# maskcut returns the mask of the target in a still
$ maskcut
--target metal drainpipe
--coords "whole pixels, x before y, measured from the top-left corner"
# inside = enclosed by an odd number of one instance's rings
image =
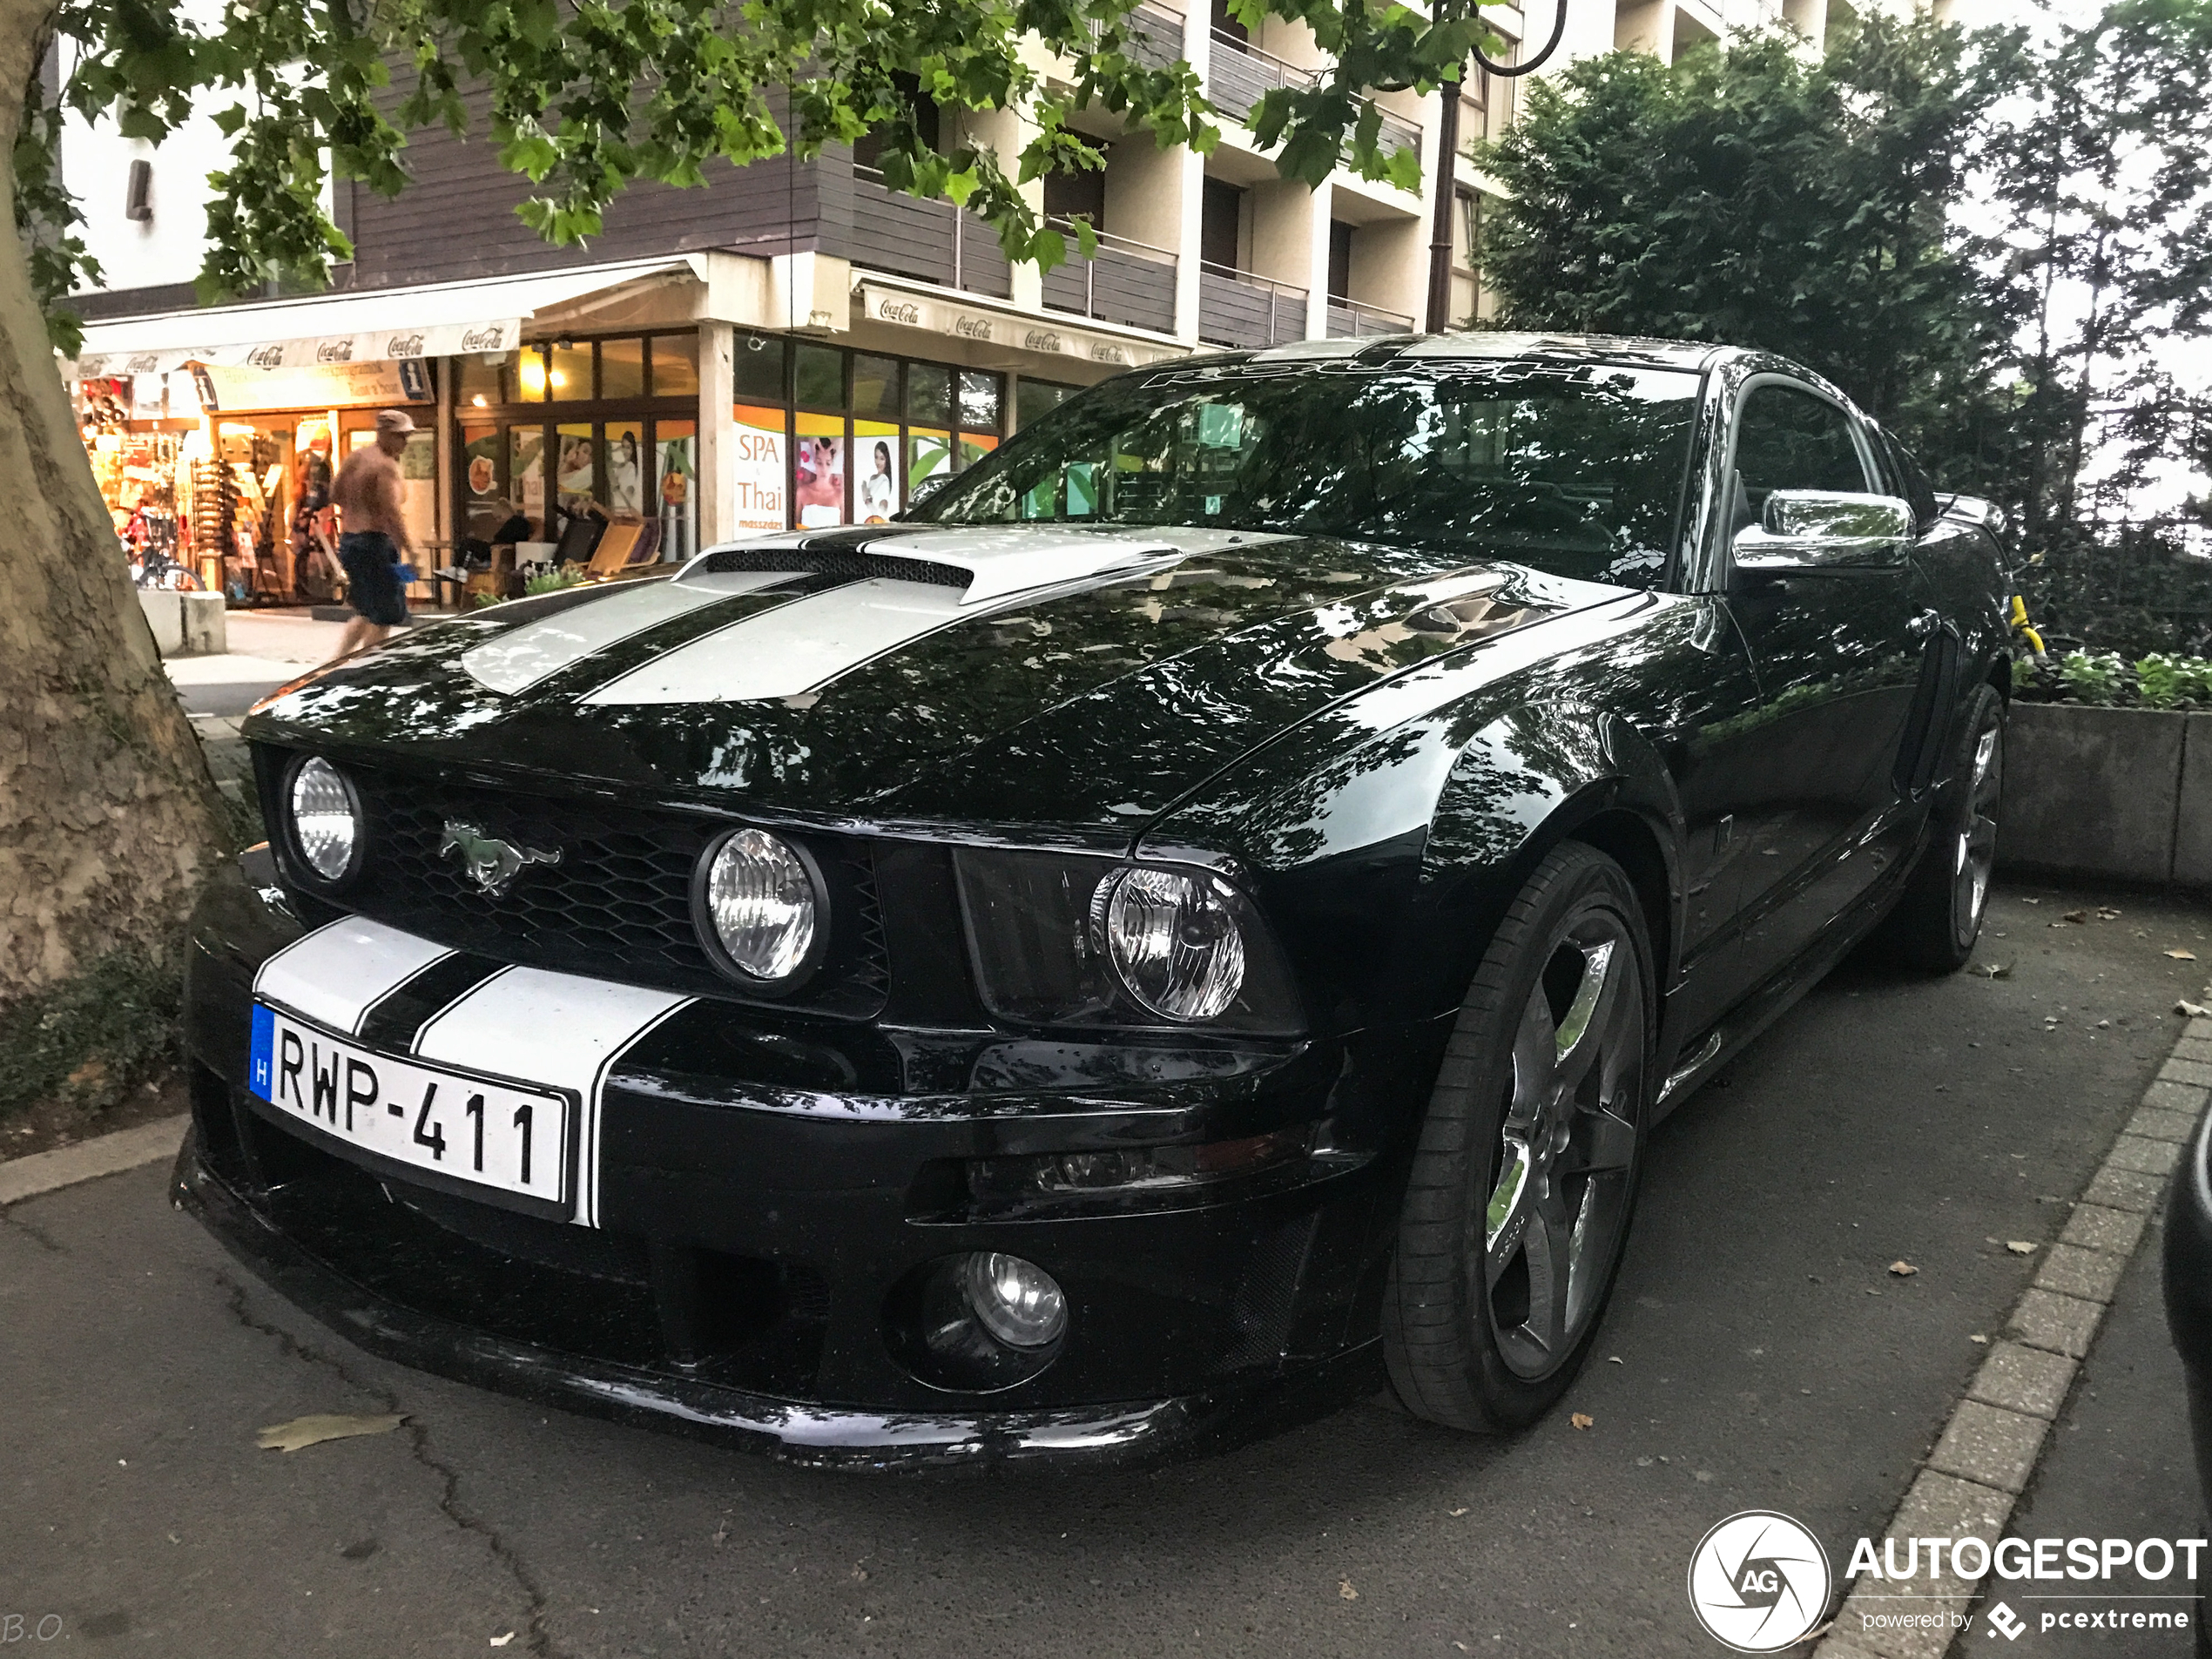
[[[1449,327],[1453,243],[1453,214],[1456,200],[1456,151],[1462,79],[1444,84],[1439,129],[1439,148],[1426,326],[1429,333],[1441,333]]]

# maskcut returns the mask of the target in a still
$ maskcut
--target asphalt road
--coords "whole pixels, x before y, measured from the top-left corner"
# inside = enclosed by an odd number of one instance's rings
[[[2170,1006],[2212,970],[2212,914],[2138,894],[2002,893],[1981,955],[2010,974],[1925,982],[1848,965],[1658,1132],[1626,1272],[1591,1368],[1558,1413],[1516,1440],[1466,1440],[1372,1404],[1228,1457],[1141,1475],[923,1481],[799,1473],[671,1439],[541,1411],[371,1360],[260,1289],[163,1198],[155,1169],[25,1202],[0,1223],[0,1616],[52,1617],[71,1642],[183,1656],[473,1655],[532,1648],[566,1656],[889,1655],[1711,1655],[1682,1589],[1690,1549],[1714,1521],[1746,1507],[1785,1510],[1838,1549],[1885,1522],[1963,1385],[2034,1268],[2001,1241],[2047,1241],[2176,1035]],[[310,1412],[406,1412],[405,1429],[284,1453],[255,1449],[257,1428]],[[2129,1434],[2182,1442],[2178,1399]]]

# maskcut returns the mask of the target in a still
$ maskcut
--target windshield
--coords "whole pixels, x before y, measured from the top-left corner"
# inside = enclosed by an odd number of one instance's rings
[[[1468,548],[1561,575],[1642,587],[1656,583],[1673,539],[1700,379],[1695,373],[1602,365],[1402,361],[1386,367],[1240,364],[1119,377],[1074,399],[1017,436],[912,516],[934,523],[1082,523],[1136,526],[1208,526]]]

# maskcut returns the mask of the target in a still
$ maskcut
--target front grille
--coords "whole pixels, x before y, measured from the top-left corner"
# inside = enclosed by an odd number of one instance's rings
[[[349,908],[433,941],[524,965],[738,1001],[756,1000],[713,966],[694,933],[690,899],[691,873],[701,851],[730,824],[710,817],[584,799],[534,796],[351,767],[368,821],[362,873],[341,896]],[[880,1009],[889,986],[885,934],[868,848],[838,837],[805,837],[830,886],[831,947],[822,967],[807,984],[781,1004],[849,1017],[867,1017]],[[487,894],[465,873],[459,857],[439,850],[452,819],[532,852],[559,853],[557,861],[525,865],[501,895]]]

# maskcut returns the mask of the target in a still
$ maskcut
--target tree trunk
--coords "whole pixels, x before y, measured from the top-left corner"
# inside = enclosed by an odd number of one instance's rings
[[[71,974],[114,948],[158,943],[185,914],[204,873],[226,849],[222,815],[203,754],[165,673],[84,452],[17,236],[0,234],[0,480],[7,481],[6,534],[0,541],[0,1003]],[[10,152],[54,5],[53,0],[0,0],[0,164]],[[13,224],[12,181],[0,165],[0,226]]]

